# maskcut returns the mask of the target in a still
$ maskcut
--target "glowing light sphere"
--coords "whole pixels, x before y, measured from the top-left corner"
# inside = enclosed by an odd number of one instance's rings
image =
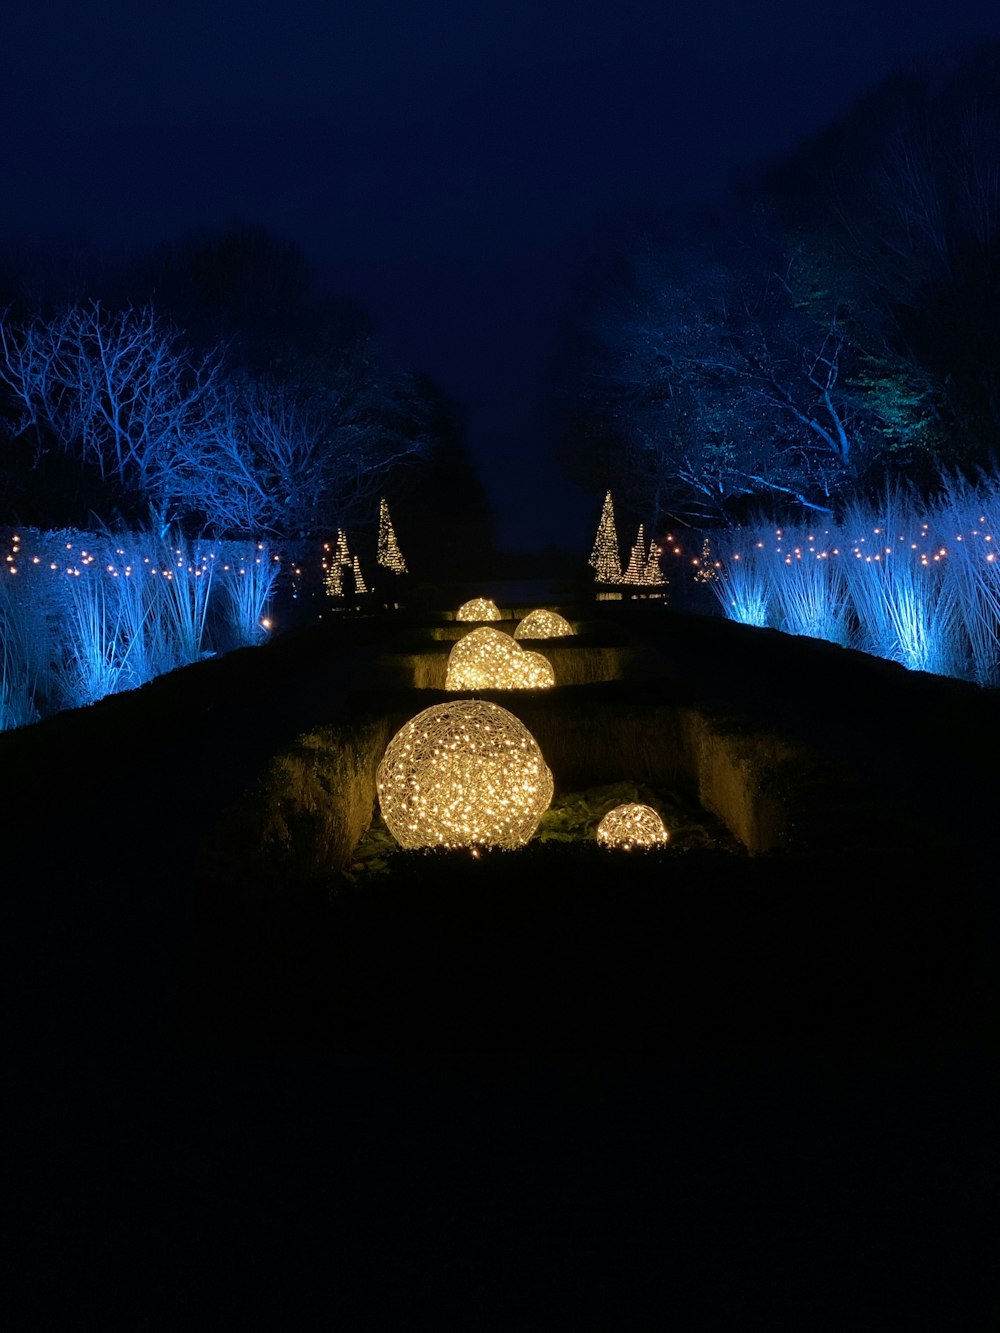
[[[515,639],[542,639],[569,636],[575,633],[570,623],[558,613],[545,609],[537,609],[530,612],[515,628],[514,635]]]
[[[631,851],[635,847],[647,848],[666,843],[669,835],[659,815],[651,807],[637,803],[628,803],[617,806],[606,814],[600,822],[596,834],[598,842],[605,846]]]
[[[380,808],[390,832],[404,848],[441,847],[518,847],[530,840],[553,796],[553,779],[534,737],[515,715],[490,701],[462,699],[428,708],[406,723],[391,741],[375,775]]]
[[[492,600],[483,598],[476,598],[465,602],[456,613],[456,620],[462,622],[496,621],[502,619],[500,610]]]
[[[487,689],[529,689],[548,688],[556,683],[551,665],[541,654],[524,649],[509,635],[487,626],[471,631],[455,642],[449,654],[445,690],[463,691]]]

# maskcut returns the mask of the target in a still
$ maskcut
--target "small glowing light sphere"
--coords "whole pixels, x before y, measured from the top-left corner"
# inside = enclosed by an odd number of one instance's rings
[[[537,609],[530,612],[515,628],[514,635],[515,639],[543,639],[573,635],[575,631],[567,620],[557,613],[546,609]]]
[[[636,803],[627,803],[616,807],[607,813],[600,822],[596,834],[598,842],[604,846],[629,850],[636,847],[647,848],[666,843],[669,835],[659,815],[651,807]]]
[[[377,770],[376,781],[381,813],[391,833],[404,848],[441,847],[518,847],[530,840],[553,797],[553,779],[534,737],[515,715],[490,701],[462,699],[426,709],[403,726],[390,743]]]
[[[458,610],[455,617],[458,622],[472,622],[495,621],[502,619],[500,610],[492,600],[481,598],[475,598],[464,603]]]
[[[534,689],[551,687],[556,683],[551,665],[541,654],[524,649],[509,635],[487,626],[471,631],[455,642],[449,654],[445,690],[463,691],[487,689]]]

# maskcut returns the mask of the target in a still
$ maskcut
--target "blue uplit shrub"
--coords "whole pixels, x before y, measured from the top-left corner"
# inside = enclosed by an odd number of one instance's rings
[[[263,622],[268,619],[271,597],[280,567],[276,556],[265,542],[247,543],[227,543],[227,559],[221,568],[216,568],[216,577],[233,646],[255,646],[267,638],[268,630]]]
[[[842,563],[831,530],[814,531],[784,528],[773,534],[760,562],[767,572],[768,599],[774,624],[787,633],[826,640],[843,645],[848,643],[850,608],[846,599]]]
[[[717,542],[717,552],[720,558],[716,565],[717,576],[709,585],[720,601],[727,617],[740,623],[756,627],[765,627],[770,623],[769,582],[765,559],[755,533],[745,528],[732,530],[725,535],[726,540]]]
[[[954,476],[947,476],[937,505],[944,517],[948,533],[955,534],[949,544],[944,573],[968,648],[970,677],[985,686],[1000,686],[1000,551],[994,548],[1000,545],[1000,485],[985,478],[974,484]]]
[[[93,703],[109,694],[138,687],[159,674],[193,662],[210,653],[262,642],[268,632],[262,625],[281,565],[265,544],[251,541],[191,542],[177,536],[167,541],[150,532],[120,534],[25,530],[9,534],[0,579],[0,730],[21,726],[59,710]]]
[[[67,707],[86,706],[118,690],[124,671],[127,652],[115,592],[108,593],[101,573],[93,577],[89,573],[68,580],[68,613],[65,620],[63,643],[66,655],[59,668],[63,696]]]
[[[912,669],[967,678],[988,686],[1000,685],[1000,523],[1000,477],[983,477],[975,484],[946,477],[939,498],[929,506],[901,487],[890,488],[876,507],[857,502],[846,507],[839,524],[816,531],[760,526],[735,528],[715,537],[716,560],[711,584],[729,619],[825,639],[896,661]]]
[[[188,665],[200,659],[209,650],[206,640],[206,628],[216,561],[210,545],[204,548],[191,545],[185,538],[176,536],[160,546],[155,577],[158,581],[155,602],[155,608],[171,649],[175,665]]]
[[[846,585],[860,625],[860,648],[913,669],[941,674],[958,674],[964,665],[955,605],[943,571],[940,538],[898,487],[887,492],[877,512],[857,504],[849,506],[844,516]]]

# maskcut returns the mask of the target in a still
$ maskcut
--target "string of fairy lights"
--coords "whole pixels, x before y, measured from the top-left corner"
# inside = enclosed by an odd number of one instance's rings
[[[25,540],[18,532],[9,536],[10,548],[5,557],[5,569],[9,576],[24,575],[39,569],[77,577],[100,562],[100,571],[115,578],[141,573],[172,578],[181,570],[197,578],[211,574],[213,565],[242,577],[248,575],[248,566],[280,562],[280,555],[269,555],[264,542],[256,543],[256,554],[249,560],[238,561],[219,557],[215,550],[198,551],[193,558],[180,547],[172,548],[169,563],[162,551],[144,555],[136,553],[129,557],[124,547],[115,546],[112,553],[121,560],[108,559],[106,555],[70,541],[59,541],[59,549],[71,554],[53,560],[50,552],[31,554],[32,547],[50,546],[47,535],[30,532],[25,550]],[[218,543],[223,550],[227,546],[247,547],[249,542]]]
[[[996,684],[1000,669],[1000,568],[991,524],[984,512],[963,515],[965,528],[958,528],[955,515],[902,514],[885,518],[855,506],[841,525],[819,528],[738,528],[716,534],[714,554],[705,539],[701,556],[692,560],[694,582],[710,586],[730,619],[830,640],[895,660],[911,668],[971,678],[982,684]]]

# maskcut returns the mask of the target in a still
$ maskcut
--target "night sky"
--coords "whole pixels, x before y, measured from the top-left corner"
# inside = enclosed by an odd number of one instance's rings
[[[497,512],[501,546],[540,549],[551,543],[578,549],[591,541],[601,498],[568,492],[546,462],[540,387],[559,321],[594,256],[608,254],[628,217],[664,208],[784,152],[837,117],[902,58],[1000,29],[997,0],[916,3],[858,0],[823,7],[791,0],[660,3],[626,0],[584,6],[559,0],[418,3],[408,0],[300,4],[292,0],[175,0],[157,9],[129,0],[93,0],[85,5],[7,4],[0,22],[4,115],[0,183],[0,245],[129,249],[236,220],[266,226],[301,245],[318,280],[363,304],[392,363],[427,372],[468,408],[469,445]]]

